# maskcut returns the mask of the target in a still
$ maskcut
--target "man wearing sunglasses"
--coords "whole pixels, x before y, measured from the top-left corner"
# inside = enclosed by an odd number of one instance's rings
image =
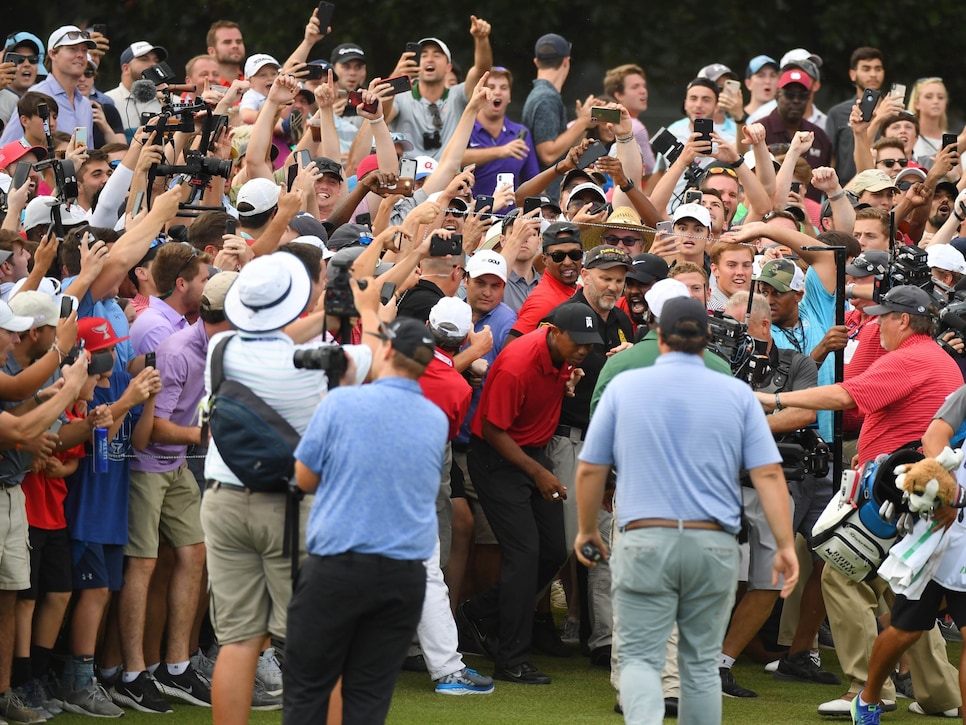
[[[97,44],[87,33],[72,25],[57,28],[48,39],[50,73],[46,79],[34,85],[31,89],[49,95],[57,101],[59,108],[59,121],[61,128],[86,127],[89,139],[93,139],[93,113],[90,101],[80,93],[78,84],[87,68],[87,52],[97,48]],[[0,145],[18,140],[24,132],[15,110],[8,121],[0,140]]]
[[[886,137],[876,141],[872,148],[875,164],[875,168],[885,172],[891,179],[895,180],[901,171],[910,166],[918,166],[906,156],[902,139]]]
[[[7,121],[16,108],[18,100],[36,83],[39,76],[47,75],[42,65],[44,46],[38,37],[30,33],[24,32],[11,34],[6,40],[3,51],[5,60],[9,54],[13,54],[12,60],[15,65],[15,73],[13,81],[0,92],[0,120]]]
[[[550,311],[573,296],[582,267],[583,249],[579,228],[570,222],[554,222],[542,234],[543,258],[545,271],[540,281],[528,297],[519,311],[517,322],[508,334],[506,342],[534,330]]]

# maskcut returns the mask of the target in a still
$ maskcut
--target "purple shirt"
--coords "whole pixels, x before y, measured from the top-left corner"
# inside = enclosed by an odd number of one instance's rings
[[[71,133],[75,127],[86,127],[88,134],[88,139],[93,141],[94,133],[93,113],[91,104],[88,98],[84,97],[76,87],[69,99],[67,92],[57,80],[52,72],[46,78],[32,86],[29,90],[46,94],[52,97],[57,102],[59,109],[57,120],[58,129]],[[7,124],[0,139],[0,147],[23,137],[23,130],[18,113],[15,109],[10,119],[4,119]]]
[[[156,351],[162,342],[176,332],[188,326],[188,322],[183,315],[175,310],[163,300],[151,295],[148,308],[139,315],[130,329],[131,339],[136,355],[141,355],[152,351]]]
[[[476,120],[467,148],[489,148],[503,146],[515,140],[522,129],[527,132],[524,140],[529,148],[529,153],[524,159],[508,158],[495,160],[478,166],[474,172],[475,179],[474,196],[493,194],[496,186],[496,178],[498,173],[514,173],[515,188],[539,173],[540,169],[530,132],[525,126],[505,118],[503,126],[496,139]]]
[[[157,348],[157,366],[160,373],[163,387],[155,402],[155,417],[165,419],[179,426],[193,426],[198,424],[198,406],[205,394],[205,367],[209,338],[201,320],[176,332],[163,341]],[[132,470],[147,472],[165,472],[177,469],[182,464],[187,445],[163,444],[152,443],[143,451],[138,453],[131,466]]]

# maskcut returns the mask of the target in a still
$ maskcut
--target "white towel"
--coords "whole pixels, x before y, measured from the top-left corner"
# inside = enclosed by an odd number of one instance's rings
[[[919,518],[913,527],[913,531],[892,547],[886,560],[879,569],[879,575],[887,581],[896,594],[903,594],[907,599],[917,600],[939,565],[948,542],[943,526],[935,521]]]

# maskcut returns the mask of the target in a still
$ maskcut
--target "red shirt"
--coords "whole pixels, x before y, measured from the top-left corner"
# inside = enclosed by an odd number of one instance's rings
[[[891,453],[903,445],[921,437],[947,396],[963,385],[964,379],[955,361],[929,336],[914,334],[903,342],[898,349],[883,356],[872,364],[864,373],[841,384],[855,402],[860,413],[866,416],[858,441],[859,465],[871,460],[882,453]]]
[[[425,397],[442,409],[446,415],[449,423],[449,440],[455,438],[468,412],[472,395],[472,388],[463,376],[455,369],[452,356],[437,347],[433,359],[419,379],[420,386]]]
[[[887,352],[880,343],[878,317],[867,317],[863,320],[861,310],[850,310],[845,313],[845,323],[848,329],[848,341],[845,352],[844,380],[848,381],[863,373],[877,360]],[[864,420],[864,415],[856,409],[843,411],[843,430],[853,437],[858,433]]]
[[[622,295],[617,302],[616,307],[626,313],[631,322],[634,335],[636,336],[639,323],[635,321],[634,317],[633,317],[629,308],[629,304],[626,297]]]
[[[63,478],[49,477],[44,471],[36,472],[27,472],[21,485],[25,498],[25,505],[29,527],[47,530],[59,530],[67,527],[64,509],[64,504],[67,494],[67,485]],[[57,459],[63,462],[85,457],[85,450],[83,443],[70,449],[53,454]],[[79,417],[69,410],[65,413],[71,422]]]
[[[521,447],[540,447],[546,445],[555,433],[567,382],[574,367],[566,363],[557,369],[551,360],[547,338],[550,328],[544,327],[528,333],[503,349],[489,369],[477,410],[471,424],[471,433],[482,438],[483,418],[508,434]]]
[[[540,280],[519,310],[517,322],[511,330],[524,335],[536,329],[539,324],[551,310],[572,297],[576,291],[576,287],[566,285],[553,277],[548,273],[544,273]]]

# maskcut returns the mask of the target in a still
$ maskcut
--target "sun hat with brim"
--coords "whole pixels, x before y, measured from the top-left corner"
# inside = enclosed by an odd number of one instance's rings
[[[0,299],[0,329],[17,333],[23,332],[30,329],[33,325],[34,321],[32,317],[19,316],[15,314],[8,304]]]
[[[312,283],[305,265],[296,256],[286,253],[273,253],[255,259],[243,267],[238,278],[228,291],[224,307],[226,317],[239,331],[257,333],[277,330],[297,319],[304,310],[310,299]]]
[[[930,295],[920,288],[910,285],[902,285],[894,288],[882,297],[878,305],[868,307],[863,311],[870,316],[877,316],[895,312],[926,316],[930,315],[930,309],[932,302]]]
[[[648,230],[641,222],[640,217],[634,209],[626,206],[615,208],[603,225],[597,225],[583,230],[582,236],[585,246],[593,247],[601,243],[601,237],[606,236],[609,230],[629,230],[638,232],[642,235],[642,240],[647,247],[648,242],[643,236]]]

